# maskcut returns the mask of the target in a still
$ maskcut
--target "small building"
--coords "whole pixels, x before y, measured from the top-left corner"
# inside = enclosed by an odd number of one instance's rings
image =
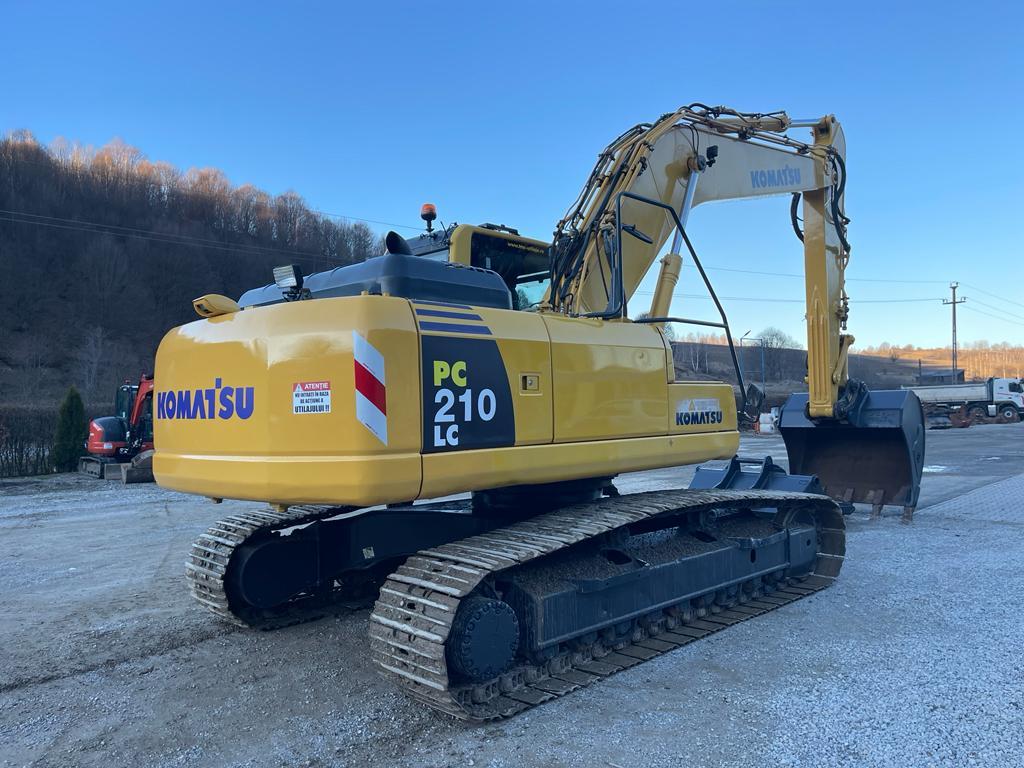
[[[925,370],[919,371],[918,380],[918,384],[924,386],[933,386],[947,384],[957,384],[965,382],[965,370],[957,368],[955,373],[949,369],[943,370]]]

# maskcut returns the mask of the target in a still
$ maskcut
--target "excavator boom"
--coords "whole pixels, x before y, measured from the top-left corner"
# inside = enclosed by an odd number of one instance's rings
[[[705,202],[791,194],[793,224],[804,250],[808,394],[794,396],[786,405],[781,427],[794,473],[819,475],[829,492],[847,501],[915,507],[923,468],[924,428],[918,399],[904,392],[870,393],[860,382],[848,380],[848,352],[855,338],[846,332],[849,309],[844,277],[850,254],[844,200],[846,180],[845,139],[840,123],[831,114],[815,120],[792,121],[784,112],[751,113],[694,104],[629,130],[604,149],[574,205],[557,225],[552,250],[552,283],[548,301],[551,309],[573,315],[627,318],[628,301],[673,233],[672,249],[664,258],[650,313],[654,318],[666,316],[679,272],[681,244],[693,249],[683,229],[693,208]],[[796,141],[785,132],[796,127],[811,128],[811,142]],[[802,229],[797,216],[802,201]]]

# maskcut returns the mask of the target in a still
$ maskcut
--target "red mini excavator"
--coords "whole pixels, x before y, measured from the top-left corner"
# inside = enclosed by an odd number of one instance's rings
[[[117,390],[114,403],[115,415],[99,417],[90,422],[88,436],[85,447],[89,455],[79,459],[79,472],[101,479],[122,479],[124,483],[152,482],[153,427],[152,418],[152,393],[154,384],[152,375],[143,374],[136,385],[127,380]]]

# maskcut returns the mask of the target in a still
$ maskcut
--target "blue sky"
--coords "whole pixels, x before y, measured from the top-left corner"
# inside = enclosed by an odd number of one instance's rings
[[[444,3],[187,3],[4,3],[0,33],[0,131],[27,127],[45,142],[59,136],[97,145],[119,136],[157,161],[222,168],[235,183],[251,182],[274,193],[294,188],[317,210],[417,227],[419,204],[434,201],[444,222],[503,222],[544,240],[575,196],[600,150],[623,129],[694,101],[808,117],[834,112],[845,127],[848,143],[852,324],[859,346],[883,342],[941,345],[949,341],[948,280],[959,280],[968,299],[960,315],[960,339],[1024,342],[1024,268],[1019,209],[1024,183],[1021,125],[1024,61],[1019,40],[1024,14],[1019,3],[721,3]],[[707,265],[772,274],[711,271],[737,334],[774,325],[802,338],[801,283],[802,253],[788,222],[788,198],[700,207],[689,220],[691,237]],[[709,301],[682,299],[673,311],[708,316]],[[681,292],[699,292],[692,269]],[[934,299],[928,302],[879,303],[912,298]]]

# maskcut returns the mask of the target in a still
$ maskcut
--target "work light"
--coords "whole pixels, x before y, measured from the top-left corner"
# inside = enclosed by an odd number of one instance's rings
[[[278,288],[294,292],[300,291],[303,284],[303,276],[299,267],[293,264],[273,268],[274,281]]]

